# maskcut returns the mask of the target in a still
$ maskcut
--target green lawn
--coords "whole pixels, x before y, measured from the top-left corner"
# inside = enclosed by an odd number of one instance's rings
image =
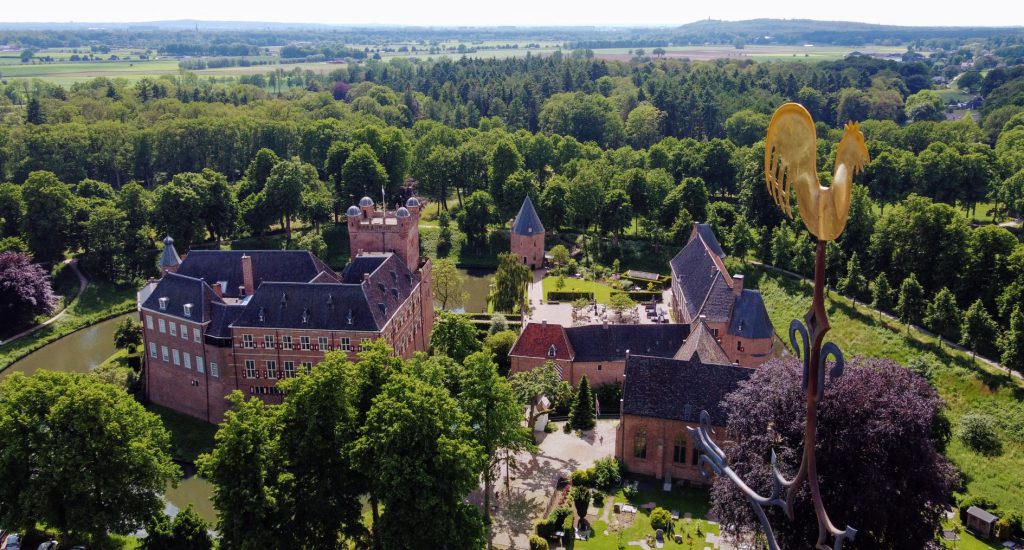
[[[171,454],[174,459],[193,463],[200,454],[212,451],[214,444],[214,436],[217,426],[158,405],[150,404],[146,408],[160,417],[171,435],[172,443],[172,450]]]
[[[568,292],[592,292],[599,303],[608,304],[610,300],[610,296],[613,288],[604,284],[596,282],[583,280],[570,277],[564,277],[564,287],[558,288],[559,277],[549,276],[542,279],[542,288],[546,299],[549,292],[559,291]]]
[[[631,504],[638,507],[638,511],[629,524],[617,525],[614,519],[611,525],[603,521],[596,521],[593,526],[595,535],[589,541],[577,541],[576,548],[590,550],[617,550],[621,545],[626,548],[629,541],[643,540],[649,535],[654,535],[654,529],[650,528],[650,512],[639,508],[647,502],[654,502],[659,506],[670,511],[675,510],[680,513],[680,519],[673,524],[673,533],[682,534],[683,544],[676,544],[667,533],[665,548],[684,549],[702,549],[710,545],[706,541],[706,533],[719,533],[718,526],[702,519],[709,509],[709,497],[707,491],[698,489],[676,489],[670,493],[654,490],[642,490],[628,500],[621,490],[612,497],[606,497],[606,502],[610,500],[613,507],[615,502]],[[693,516],[689,521],[683,517],[688,512]],[[620,514],[620,519],[629,516]]]
[[[936,340],[915,331],[907,338],[905,326],[885,319],[881,320],[864,305],[853,306],[851,301],[832,293],[826,301],[832,329],[826,338],[839,344],[848,358],[857,355],[891,358],[904,364],[914,356],[926,356],[934,365],[931,381],[947,404],[947,413],[955,429],[960,417],[969,412],[983,412],[996,418],[1002,430],[1003,453],[995,457],[984,456],[967,449],[954,436],[945,453],[962,470],[967,494],[985,495],[994,500],[1002,510],[1024,510],[1024,421],[1024,385],[980,363],[972,364],[969,355],[939,346]],[[776,331],[784,338],[791,319],[803,317],[811,302],[811,284],[763,270],[753,265],[737,266],[734,260],[729,262],[731,272],[745,273],[747,288],[760,288]]]

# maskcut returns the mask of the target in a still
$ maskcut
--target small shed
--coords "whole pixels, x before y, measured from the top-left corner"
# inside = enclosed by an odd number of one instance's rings
[[[966,518],[966,528],[979,536],[985,538],[991,538],[994,528],[998,518],[992,514],[975,506],[968,507]]]

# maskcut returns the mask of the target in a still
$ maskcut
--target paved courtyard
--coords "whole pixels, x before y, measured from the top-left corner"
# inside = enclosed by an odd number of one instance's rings
[[[554,433],[537,433],[539,451],[536,457],[524,452],[517,456],[518,471],[512,471],[508,485],[503,470],[493,488],[499,497],[491,499],[492,512],[493,542],[495,547],[521,550],[529,548],[528,539],[534,522],[544,516],[554,494],[557,480],[560,475],[568,476],[574,470],[590,467],[599,458],[614,455],[615,435],[619,420],[600,420],[595,430],[585,433],[582,438],[572,434],[566,434],[560,429]],[[482,489],[478,489],[468,497],[473,504],[482,505]]]
[[[632,312],[624,312],[621,317],[603,305],[599,304],[587,308],[584,312],[587,318],[574,323],[571,303],[565,302],[552,304],[544,302],[544,295],[541,282],[546,275],[546,270],[541,269],[533,271],[533,281],[529,284],[527,293],[531,312],[527,317],[528,321],[538,322],[543,321],[568,327],[578,325],[610,323],[615,324],[632,323],[647,324],[654,323],[647,316],[644,304],[637,304]],[[671,297],[671,290],[665,290],[662,303],[658,303],[658,309],[667,315]]]

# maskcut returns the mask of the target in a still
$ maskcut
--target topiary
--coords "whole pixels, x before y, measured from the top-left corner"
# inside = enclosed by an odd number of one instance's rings
[[[650,515],[650,519],[651,527],[656,530],[660,528],[663,532],[667,533],[671,532],[672,520],[670,512],[664,508],[658,507],[653,510]]]
[[[529,538],[529,546],[530,550],[549,550],[548,542],[544,539],[536,535],[531,535]]]

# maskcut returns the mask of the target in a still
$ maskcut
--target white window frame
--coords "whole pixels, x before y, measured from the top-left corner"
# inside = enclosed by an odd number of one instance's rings
[[[195,358],[196,365],[196,369],[198,373],[203,374],[205,373],[205,368],[204,361],[203,357],[197,355]]]
[[[291,378],[295,377],[295,361],[283,361],[283,378]]]
[[[346,351],[351,351],[352,348],[351,343],[351,339],[348,337],[344,337],[340,338],[341,345],[340,343],[340,349]]]
[[[172,348],[172,356],[173,364],[177,366],[180,366],[181,362],[180,351],[176,348]]]
[[[310,336],[300,336],[300,350],[307,351],[311,349]]]
[[[266,370],[268,379],[277,379],[278,376],[276,360],[266,360],[265,363]]]
[[[164,319],[160,318],[158,321],[159,332],[162,333],[166,333],[166,323]]]
[[[305,374],[309,374],[311,372],[312,366],[312,362],[310,362],[306,361],[301,363],[302,366],[305,371]]]
[[[196,343],[200,343],[201,341],[201,333],[198,327],[194,327],[193,330],[193,335],[195,344]]]
[[[148,314],[146,314],[146,325],[147,329],[152,330],[153,330],[154,326],[153,319],[152,315]]]
[[[165,363],[169,362],[169,351],[167,346],[161,346],[161,355],[162,359]]]
[[[169,324],[169,334],[176,337],[178,334],[177,329],[177,325],[174,321],[170,321]]]
[[[275,339],[274,335],[268,334],[264,336],[264,347],[268,349],[274,349],[275,345]]]
[[[246,379],[256,379],[256,367],[255,360],[250,359],[246,359],[244,363],[245,373],[244,372]]]
[[[180,330],[180,335],[183,340],[188,341],[188,327],[183,324],[185,323],[182,323],[179,328]]]
[[[254,344],[253,335],[249,334],[242,334],[242,347],[248,349],[254,349]]]
[[[212,377],[219,378],[219,370],[218,366],[216,362],[211,362],[210,365],[210,373]]]
[[[191,358],[191,354],[187,352],[183,352],[183,364],[185,368],[191,370],[192,366]]]
[[[282,338],[282,343],[283,349],[288,350],[292,350],[293,346],[292,335],[283,335]]]
[[[149,342],[149,346],[150,356],[155,359],[158,355],[157,350],[157,346],[155,342]]]
[[[329,338],[321,336],[322,337],[318,337],[318,344],[321,351],[325,352],[329,350]]]

